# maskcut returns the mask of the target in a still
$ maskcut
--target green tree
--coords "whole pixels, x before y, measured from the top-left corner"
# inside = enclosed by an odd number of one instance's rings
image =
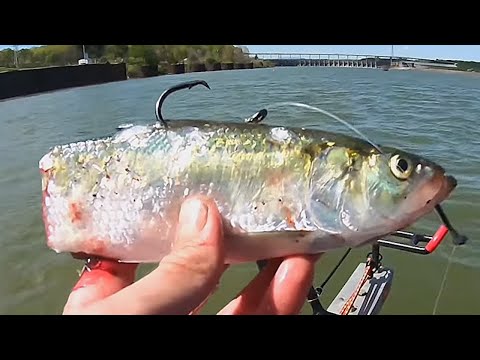
[[[201,62],[211,64],[215,62],[241,62],[248,58],[248,49],[244,47],[236,47],[232,45],[85,45],[86,51],[90,57],[102,61],[117,61],[122,59],[132,65],[150,65],[154,66],[163,63],[173,64],[182,62],[187,58],[192,62]],[[29,49],[25,49],[18,52],[18,59],[21,67],[30,67],[59,66],[73,64],[77,64],[82,55],[82,45],[46,45]],[[14,68],[14,52],[12,48],[0,51],[0,67]]]
[[[104,55],[106,47],[106,45],[85,45],[85,49],[86,53],[87,53],[89,58],[94,59],[100,58]],[[83,51],[83,47],[84,45],[77,45],[77,48],[81,51]]]
[[[222,49],[221,54],[221,58],[222,62],[234,62],[234,47],[232,46],[224,46]]]
[[[147,45],[131,45],[129,50],[131,58],[143,60],[145,64],[152,66],[158,65],[159,60],[155,50],[153,46]]]
[[[0,52],[0,66],[3,67],[8,67],[6,68],[14,67],[14,52],[12,49],[8,48]]]
[[[173,51],[175,62],[180,63],[178,62],[183,62],[184,59],[187,58],[188,54],[188,46],[184,45],[175,45]]]
[[[234,62],[239,63],[246,62],[247,58],[248,60],[248,55],[244,53],[242,48],[238,47],[234,47],[233,52],[233,54]]]
[[[122,59],[126,60],[128,58],[129,50],[129,46],[127,45],[107,45],[105,49],[105,56],[109,59],[111,60]]]

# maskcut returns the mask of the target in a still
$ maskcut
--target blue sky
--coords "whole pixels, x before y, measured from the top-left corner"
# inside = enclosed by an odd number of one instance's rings
[[[390,55],[391,51],[391,45],[246,45],[251,52],[293,52],[316,53],[338,53],[351,54],[374,55]],[[451,59],[480,61],[480,45],[394,45],[394,54],[400,56],[425,58],[434,59]],[[0,45],[0,50],[11,46],[13,45]],[[31,47],[37,45],[19,45],[20,48],[25,47]]]
[[[26,48],[34,47],[35,46],[40,46],[38,45],[18,45],[19,47],[19,49]],[[6,48],[13,48],[14,45],[0,45],[0,50],[2,50]]]

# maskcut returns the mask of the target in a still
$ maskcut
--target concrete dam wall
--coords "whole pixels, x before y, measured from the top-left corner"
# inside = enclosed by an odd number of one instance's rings
[[[99,84],[123,80],[127,80],[127,71],[125,62],[118,64],[97,64],[79,65],[55,67],[28,69],[0,73],[0,99],[4,99],[68,88]]]

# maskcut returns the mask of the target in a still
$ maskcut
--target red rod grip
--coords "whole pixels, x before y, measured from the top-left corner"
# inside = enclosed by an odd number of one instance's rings
[[[425,247],[425,250],[430,253],[432,253],[440,244],[447,234],[449,230],[448,229],[444,224],[442,224],[433,236],[431,240],[429,241]]]

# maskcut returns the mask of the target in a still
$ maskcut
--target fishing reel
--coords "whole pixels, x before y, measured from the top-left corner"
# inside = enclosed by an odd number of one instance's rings
[[[326,285],[346,258],[352,249],[348,249],[324,281],[319,287],[311,287],[307,296],[307,302],[311,305],[314,315],[348,315],[353,311],[357,310],[354,305],[358,298],[363,296],[358,314],[370,315],[379,313],[388,295],[393,275],[393,271],[382,266],[381,246],[388,248],[423,255],[433,254],[449,232],[452,236],[452,241],[455,246],[463,245],[468,241],[467,237],[458,233],[452,225],[440,205],[436,205],[435,209],[440,218],[442,223],[435,233],[431,236],[404,231],[397,231],[389,236],[409,241],[400,241],[381,239],[374,243],[365,263],[360,264],[327,310],[321,304],[320,297]],[[374,285],[369,285],[367,291],[361,292],[367,282],[375,277]],[[260,271],[266,265],[266,261],[260,261],[256,263]],[[425,246],[419,246],[422,242]]]

